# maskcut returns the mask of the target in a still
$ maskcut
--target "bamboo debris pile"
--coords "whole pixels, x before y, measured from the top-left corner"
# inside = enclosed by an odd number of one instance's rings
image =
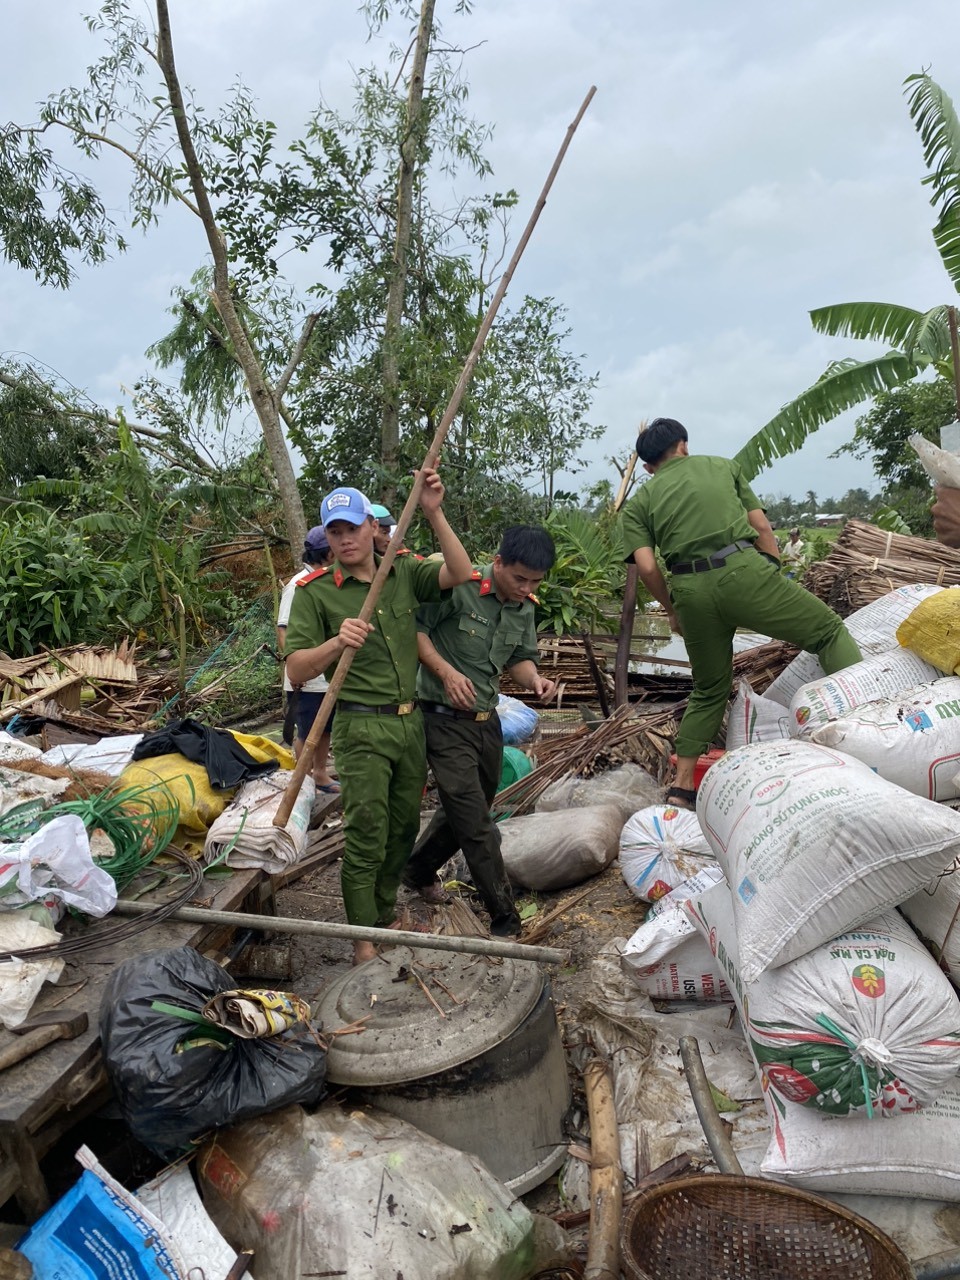
[[[125,641],[116,649],[79,644],[19,659],[0,655],[0,724],[6,724],[18,715],[34,716],[64,730],[96,737],[108,736],[141,728],[171,694],[171,682],[169,676],[140,677],[135,661],[135,645]]]
[[[890,533],[863,521],[850,519],[825,560],[810,565],[804,577],[804,585],[844,617],[900,586],[922,583],[950,586],[960,585],[960,551],[948,548],[940,543],[919,537]]]
[[[491,809],[497,817],[526,814],[532,810],[537,800],[552,783],[568,775],[587,777],[627,762],[637,763],[663,784],[672,770],[670,759],[680,719],[687,700],[667,706],[649,704],[642,699],[619,708],[605,721],[582,724],[568,733],[553,735],[538,742],[535,749],[537,768],[497,795]],[[762,692],[795,656],[797,650],[780,642],[771,642],[734,655],[734,686],[743,678],[758,692]]]
[[[557,682],[559,703],[588,701],[597,702],[597,691],[583,639],[574,636],[558,637],[541,635],[538,639],[538,668],[545,677]],[[535,704],[535,696],[505,676],[501,681],[500,689],[505,695]],[[598,649],[596,656],[601,675],[612,698],[613,688],[612,675],[608,674],[611,665]],[[593,644],[597,647],[600,637],[593,637]]]

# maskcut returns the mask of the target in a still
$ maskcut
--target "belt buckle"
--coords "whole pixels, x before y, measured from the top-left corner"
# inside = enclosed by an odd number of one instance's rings
[[[478,722],[484,722],[490,719],[492,712],[488,710],[476,713],[474,718]]]
[[[415,703],[413,700],[398,704],[396,714],[399,716],[403,716],[411,714],[415,707]]]

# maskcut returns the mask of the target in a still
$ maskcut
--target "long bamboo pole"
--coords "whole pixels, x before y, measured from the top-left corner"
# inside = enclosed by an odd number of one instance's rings
[[[424,459],[423,467],[435,465],[442,446],[468,386],[497,312],[521,257],[545,205],[548,194],[574,134],[596,91],[595,86],[591,86],[565,136],[533,211],[484,317],[451,398]],[[274,826],[284,827],[288,822],[305,776],[311,766],[316,746],[325,729],[344,681],[357,651],[347,647],[341,656],[274,820]],[[382,588],[418,503],[423,484],[422,467],[402,511],[389,544],[372,581],[359,616],[362,621],[370,622]]]
[[[463,953],[524,960],[546,964],[563,964],[570,957],[568,952],[553,948],[525,944],[518,942],[472,936],[441,935],[301,919],[190,907],[183,907],[169,914],[165,919],[211,925],[226,925],[285,934],[335,938]],[[113,914],[131,917],[144,915],[155,909],[155,905],[120,898],[113,909]]]

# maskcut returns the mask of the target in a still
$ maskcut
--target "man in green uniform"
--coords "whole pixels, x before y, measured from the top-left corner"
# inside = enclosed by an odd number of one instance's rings
[[[443,563],[408,556],[395,560],[379,597],[372,625],[358,617],[378,565],[374,547],[375,522],[368,499],[356,489],[338,488],[321,502],[321,520],[336,560],[303,580],[296,590],[286,634],[287,670],[294,687],[332,669],[346,648],[358,650],[339,694],[332,743],[341,785],[346,837],[340,882],[349,923],[384,927],[394,923],[397,888],[419,828],[420,805],[426,777],[423,718],[414,701],[417,667],[416,611],[422,603],[440,601],[445,591],[469,579],[473,566],[442,512],[443,486],[435,470],[425,469],[420,505],[440,544]],[[355,964],[375,957],[373,943],[354,943]]]
[[[533,593],[555,561],[555,548],[550,534],[538,526],[517,526],[506,530],[493,563],[474,571],[471,580],[453,590],[447,600],[420,610],[418,639],[421,667],[416,688],[425,719],[427,758],[436,779],[441,805],[415,849],[402,879],[431,903],[446,899],[435,873],[460,848],[491,918],[491,933],[497,936],[518,936],[521,926],[503,864],[499,831],[489,812],[502,768],[502,732],[497,708],[500,673],[506,668],[514,680],[547,702],[557,687],[538,673]]]
[[[634,559],[645,586],[666,611],[672,630],[683,634],[695,684],[676,739],[677,773],[666,800],[681,807],[695,808],[694,772],[698,756],[708,749],[720,727],[732,686],[732,640],[738,626],[758,631],[816,654],[828,674],[859,661],[861,653],[838,615],[820,600],[779,573],[779,548],[772,529],[737,463],[720,457],[689,457],[686,428],[673,419],[657,418],[637,438],[637,452],[651,478],[625,506],[622,524],[626,557]],[[669,590],[655,559],[658,548],[670,575]]]

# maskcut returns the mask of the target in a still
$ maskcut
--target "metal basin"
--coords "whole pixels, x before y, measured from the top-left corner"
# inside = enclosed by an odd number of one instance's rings
[[[328,1081],[359,1086],[364,1100],[403,1119],[446,1144],[478,1156],[497,1177],[519,1196],[544,1180],[562,1164],[567,1149],[561,1125],[571,1099],[566,1062],[550,989],[538,965],[507,960],[499,964],[449,953],[398,948],[389,953],[387,963],[379,958],[355,969],[325,992],[318,1011],[327,1032],[367,1015],[364,1034],[334,1039],[328,1059]],[[444,1012],[439,1013],[412,974],[417,973]]]

